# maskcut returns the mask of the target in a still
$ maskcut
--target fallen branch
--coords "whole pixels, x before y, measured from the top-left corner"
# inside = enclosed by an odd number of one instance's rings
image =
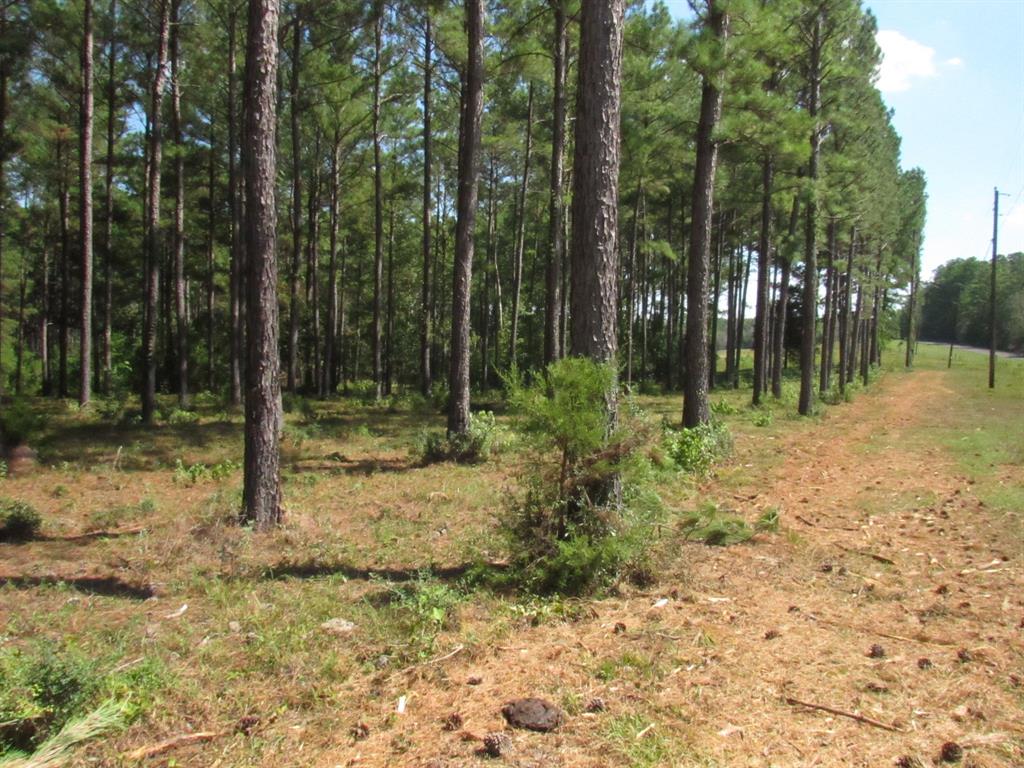
[[[180,747],[198,743],[202,743],[210,741],[228,734],[228,731],[205,731],[175,736],[157,744],[140,748],[126,755],[127,759],[135,761],[144,760],[167,752]]]
[[[813,621],[834,626],[853,630],[894,640],[927,645],[950,646],[957,644],[951,641],[929,639],[925,638],[913,638],[872,629],[849,623],[842,622],[820,617],[810,613],[805,614],[806,617]]]
[[[904,730],[895,726],[855,713],[842,710],[825,705],[807,702],[791,697],[786,697],[785,700],[787,704],[794,706],[801,706],[812,709],[826,712],[831,714],[848,718],[862,723],[893,732],[904,733]]]
[[[893,566],[897,564],[892,560],[888,558],[869,551],[849,547],[836,543],[834,545],[838,548],[846,552],[863,556],[868,557],[878,562]]]

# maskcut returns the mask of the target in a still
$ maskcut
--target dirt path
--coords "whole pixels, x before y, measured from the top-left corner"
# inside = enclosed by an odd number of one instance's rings
[[[499,705],[513,696],[544,694],[575,711],[570,724],[554,735],[514,734],[514,750],[503,764],[525,766],[887,766],[907,757],[930,766],[946,742],[958,742],[974,767],[1020,765],[1023,724],[1019,676],[1022,672],[1021,621],[1024,590],[1020,561],[942,448],[922,439],[956,403],[938,371],[891,377],[821,423],[789,429],[778,443],[786,458],[770,476],[731,496],[747,500],[741,511],[751,518],[768,505],[780,508],[784,531],[750,545],[719,549],[686,544],[672,573],[656,589],[586,605],[574,620],[524,626],[502,645],[479,645],[440,663],[384,680],[360,697],[367,712],[377,711],[391,725],[350,748],[325,748],[323,765],[419,765],[436,767],[470,765],[480,744],[471,737],[502,728]],[[871,723],[789,703],[787,699],[823,705],[868,719]],[[465,725],[460,733],[444,732],[439,723],[457,711]],[[406,696],[407,714],[388,718],[399,696]],[[749,443],[738,447],[738,462],[765,445]],[[596,697],[607,705],[599,714],[580,713]]]

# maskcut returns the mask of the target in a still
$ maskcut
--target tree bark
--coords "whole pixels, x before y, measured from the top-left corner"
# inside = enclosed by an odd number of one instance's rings
[[[80,171],[80,230],[81,252],[80,379],[79,404],[83,406],[89,403],[91,394],[92,330],[93,257],[92,145],[93,121],[93,0],[83,0],[83,40],[81,52],[81,72],[82,84],[81,99],[79,165]]]
[[[545,273],[546,292],[545,307],[545,332],[544,362],[547,366],[562,356],[561,334],[561,263],[563,248],[562,194],[564,170],[566,100],[565,96],[567,39],[564,0],[550,0],[554,16],[552,120],[552,145],[550,171],[548,256]]]
[[[821,58],[823,11],[818,11],[813,26],[811,47],[807,110],[813,122],[810,138],[810,154],[808,164],[808,182],[810,186],[806,212],[803,295],[803,316],[800,361],[801,382],[798,411],[802,415],[809,415],[813,412],[817,308],[817,194],[817,189],[822,131],[818,118],[821,96]]]
[[[60,223],[60,260],[59,265],[60,299],[58,322],[58,382],[57,393],[59,398],[66,398],[68,394],[68,349],[70,276],[69,271],[70,267],[69,192],[67,149],[65,136],[62,132],[57,139],[56,153],[58,168],[58,208]]]
[[[300,308],[298,281],[301,261],[301,229],[302,207],[300,126],[299,79],[302,34],[301,7],[296,3],[293,24],[293,35],[291,56],[290,95],[290,115],[292,162],[292,210],[291,225],[292,229],[291,260],[289,279],[290,288],[289,313],[289,335],[287,381],[288,391],[295,392],[297,387]]]
[[[429,396],[432,386],[431,357],[432,336],[431,331],[433,313],[431,283],[431,243],[432,233],[431,229],[432,141],[431,122],[432,58],[431,16],[428,10],[426,14],[423,45],[424,65],[423,104],[423,148],[424,158],[422,204],[422,272],[421,295],[420,364],[420,392],[425,397]]]
[[[760,404],[767,385],[769,291],[770,252],[772,235],[772,211],[771,200],[774,176],[774,165],[770,155],[765,154],[762,163],[762,181],[761,214],[759,235],[756,298],[753,351],[754,358],[753,391],[752,401],[755,406]]]
[[[208,157],[208,221],[207,244],[206,305],[207,327],[207,390],[212,393],[215,389],[214,356],[214,330],[215,320],[214,316],[215,294],[215,227],[216,221],[215,210],[215,139],[212,118],[210,128],[210,145]]]
[[[484,58],[483,27],[484,12],[482,0],[465,0],[465,23],[468,36],[468,55],[463,85],[463,100],[460,129],[457,216],[452,291],[451,341],[449,383],[450,396],[447,428],[448,436],[467,433],[470,425],[470,293],[474,250],[474,229],[478,192],[477,184],[483,99]]]
[[[696,159],[692,205],[689,257],[687,280],[687,302],[685,356],[687,374],[684,388],[683,425],[689,428],[708,423],[710,416],[707,393],[709,377],[708,352],[708,277],[711,241],[711,225],[718,144],[713,133],[721,117],[722,99],[720,76],[708,74],[704,78],[696,143]],[[715,0],[709,0],[706,25],[720,46],[724,46],[728,36],[729,17]]]
[[[104,306],[102,344],[102,387],[104,394],[110,394],[112,387],[112,272],[113,250],[113,177],[115,158],[114,151],[117,89],[116,84],[116,75],[117,47],[116,42],[117,0],[112,0],[110,12],[111,25],[108,54],[107,107],[105,181],[104,210],[104,288]]]
[[[324,346],[324,362],[320,385],[321,397],[333,394],[336,385],[335,374],[335,356],[338,316],[337,263],[337,255],[340,218],[340,187],[339,183],[340,163],[340,141],[339,130],[335,128],[331,156],[330,199],[330,229],[328,269],[328,310]]]
[[[277,37],[280,0],[249,0],[247,53],[245,71],[243,160],[247,202],[246,245],[250,269],[249,292],[244,475],[242,522],[253,524],[258,531],[277,526],[282,516],[279,456],[279,439],[282,420],[279,378],[276,230],[276,121]]]
[[[382,69],[381,65],[384,5],[383,0],[376,0],[374,31],[373,93],[372,121],[374,170],[374,270],[372,336],[373,378],[376,400],[383,396],[382,341],[382,306],[384,245],[383,238],[383,188],[381,152],[381,134],[380,129]]]
[[[173,245],[174,294],[176,325],[175,330],[178,404],[182,409],[188,405],[188,378],[189,372],[188,327],[186,307],[184,209],[185,204],[184,179],[185,170],[184,155],[184,146],[181,123],[181,93],[179,73],[180,66],[179,51],[181,22],[180,13],[180,0],[172,0],[172,23],[170,45],[171,76],[172,128],[175,146],[175,201]]]
[[[149,157],[147,216],[147,259],[145,301],[147,312],[145,316],[142,351],[144,374],[142,397],[142,418],[144,423],[152,424],[155,408],[157,363],[156,352],[158,326],[159,274],[161,234],[160,219],[162,146],[162,109],[168,41],[170,6],[169,0],[158,0],[159,24],[157,58],[153,73],[150,116]]]
[[[514,367],[517,363],[518,332],[525,239],[526,204],[529,186],[529,178],[532,147],[533,115],[533,81],[528,84],[528,109],[527,113],[523,172],[518,197],[518,217],[514,247],[511,323],[509,346],[509,364]]]
[[[240,215],[240,205],[237,174],[236,79],[236,36],[237,14],[233,4],[228,19],[228,70],[227,109],[228,131],[228,201],[230,221],[230,264],[229,309],[231,329],[229,360],[230,374],[230,401],[232,405],[240,405],[242,397],[242,354],[244,335],[241,310],[242,298],[242,283]]]
[[[620,127],[624,0],[584,3],[582,8],[573,177],[571,267],[571,350],[574,355],[585,356],[601,363],[615,364],[617,351],[618,205],[618,182],[620,159]],[[609,423],[615,422],[617,394],[613,389],[607,396]]]
[[[834,343],[834,333],[833,320],[835,297],[835,255],[837,244],[837,224],[834,216],[829,220],[828,233],[828,259],[825,270],[825,296],[822,335],[822,346],[819,372],[819,395],[826,395],[831,385],[831,353],[830,344]]]

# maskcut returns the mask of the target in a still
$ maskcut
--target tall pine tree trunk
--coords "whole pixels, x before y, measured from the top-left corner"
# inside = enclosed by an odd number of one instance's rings
[[[470,424],[470,292],[474,249],[474,228],[478,191],[477,184],[483,99],[484,57],[483,32],[483,0],[465,0],[465,22],[468,38],[468,55],[463,84],[463,100],[460,129],[456,234],[452,289],[451,347],[449,381],[450,396],[447,429],[448,435],[467,434]]]
[[[383,188],[381,152],[381,130],[380,125],[381,103],[382,65],[381,67],[384,4],[381,0],[377,0],[375,13],[374,40],[372,130],[373,135],[374,183],[374,270],[372,336],[373,380],[375,387],[375,398],[380,399],[383,393],[382,345],[382,306],[384,245],[383,238]]]
[[[509,363],[514,367],[517,363],[518,335],[525,238],[526,205],[529,186],[530,165],[532,148],[533,116],[533,81],[528,84],[528,109],[527,113],[523,172],[518,197],[518,217],[514,248],[511,323],[509,346]]]
[[[233,5],[228,18],[228,77],[227,100],[228,138],[228,202],[230,221],[230,262],[229,311],[231,328],[229,360],[230,376],[230,402],[234,405],[240,405],[242,398],[242,363],[244,332],[241,309],[242,301],[242,261],[240,219],[240,204],[237,173],[236,71],[236,37],[237,15]]]
[[[800,357],[801,383],[798,410],[801,415],[811,415],[814,404],[814,385],[817,311],[817,242],[818,180],[822,129],[818,120],[821,96],[821,58],[823,11],[819,11],[814,21],[811,45],[807,111],[813,123],[810,139],[810,152],[808,164],[808,182],[811,188],[807,203],[804,257],[804,275],[802,299],[803,318]]]
[[[620,130],[624,11],[624,0],[606,0],[583,3],[580,24],[579,73],[573,175],[571,266],[571,353],[617,368],[618,258],[618,182],[621,152]],[[617,505],[621,500],[621,484],[616,477],[595,491],[591,500],[596,506]],[[616,375],[605,395],[607,435],[616,425],[618,384]]]
[[[105,394],[110,394],[112,385],[112,291],[113,231],[113,178],[115,157],[114,152],[117,86],[116,88],[116,73],[117,49],[116,44],[117,0],[111,0],[110,19],[111,26],[108,53],[107,106],[105,180],[104,211],[104,270],[103,281],[104,307],[101,357],[102,361],[102,389]]]
[[[692,205],[687,290],[686,347],[685,355],[686,379],[684,390],[683,425],[690,428],[708,423],[710,416],[707,393],[709,378],[708,351],[708,280],[711,242],[711,227],[718,146],[714,133],[722,112],[722,93],[719,74],[706,74],[704,78],[696,143],[696,159]],[[724,47],[728,34],[729,18],[725,11],[713,0],[709,0],[706,23],[717,44]]]
[[[290,93],[290,117],[292,160],[292,210],[291,225],[292,229],[291,260],[289,279],[290,292],[289,301],[289,333],[287,379],[287,387],[290,392],[296,392],[298,373],[298,358],[300,307],[298,282],[301,260],[301,229],[302,207],[301,167],[299,77],[302,34],[302,26],[300,6],[296,5],[295,10],[291,58]]]
[[[422,258],[420,356],[420,391],[424,397],[429,396],[432,385],[431,356],[432,336],[431,332],[433,315],[431,283],[431,243],[432,233],[431,228],[432,142],[431,123],[432,55],[431,18],[427,10],[425,22],[423,48],[424,62],[423,107],[423,149],[424,159],[422,201]]]
[[[245,449],[242,520],[262,531],[276,526],[281,520],[281,502],[279,441],[282,418],[279,378],[276,225],[276,95],[279,0],[249,0],[248,37],[244,84],[244,136],[242,144],[247,206],[246,225],[246,247],[250,269],[248,313],[248,345],[246,387]]]
[[[93,7],[92,0],[83,0],[83,40],[81,54],[81,76],[82,80],[80,146],[79,152],[80,180],[81,299],[80,330],[80,381],[79,404],[83,406],[89,403],[91,394],[93,262],[92,146],[93,120]]]
[[[152,424],[155,408],[157,361],[156,353],[158,324],[160,246],[162,242],[160,220],[162,145],[162,108],[168,43],[170,0],[158,0],[159,25],[157,57],[154,69],[151,98],[148,170],[146,271],[145,304],[146,310],[143,335],[143,347],[142,351],[144,374],[142,397],[142,418],[144,423]]]
[[[552,118],[552,142],[550,172],[548,256],[545,273],[545,330],[544,363],[548,365],[562,356],[561,333],[561,261],[564,248],[562,212],[562,195],[565,143],[565,122],[566,102],[565,95],[566,73],[566,22],[564,0],[550,0],[554,16]]]
[[[179,407],[184,408],[188,402],[188,323],[186,308],[186,287],[184,267],[185,254],[184,215],[185,198],[184,187],[185,162],[181,120],[181,93],[179,73],[180,66],[179,49],[181,23],[180,12],[180,0],[173,0],[170,48],[171,70],[172,129],[175,146],[175,201],[173,243],[174,299],[176,320],[175,339],[177,370],[176,382]]]

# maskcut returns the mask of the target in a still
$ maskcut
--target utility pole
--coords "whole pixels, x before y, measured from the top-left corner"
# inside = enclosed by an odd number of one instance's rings
[[[994,192],[992,249],[990,286],[990,310],[989,314],[990,328],[989,376],[989,388],[993,389],[995,384],[996,338],[996,282],[999,204],[1000,192],[995,187]],[[1001,194],[1008,196],[1006,192]]]

